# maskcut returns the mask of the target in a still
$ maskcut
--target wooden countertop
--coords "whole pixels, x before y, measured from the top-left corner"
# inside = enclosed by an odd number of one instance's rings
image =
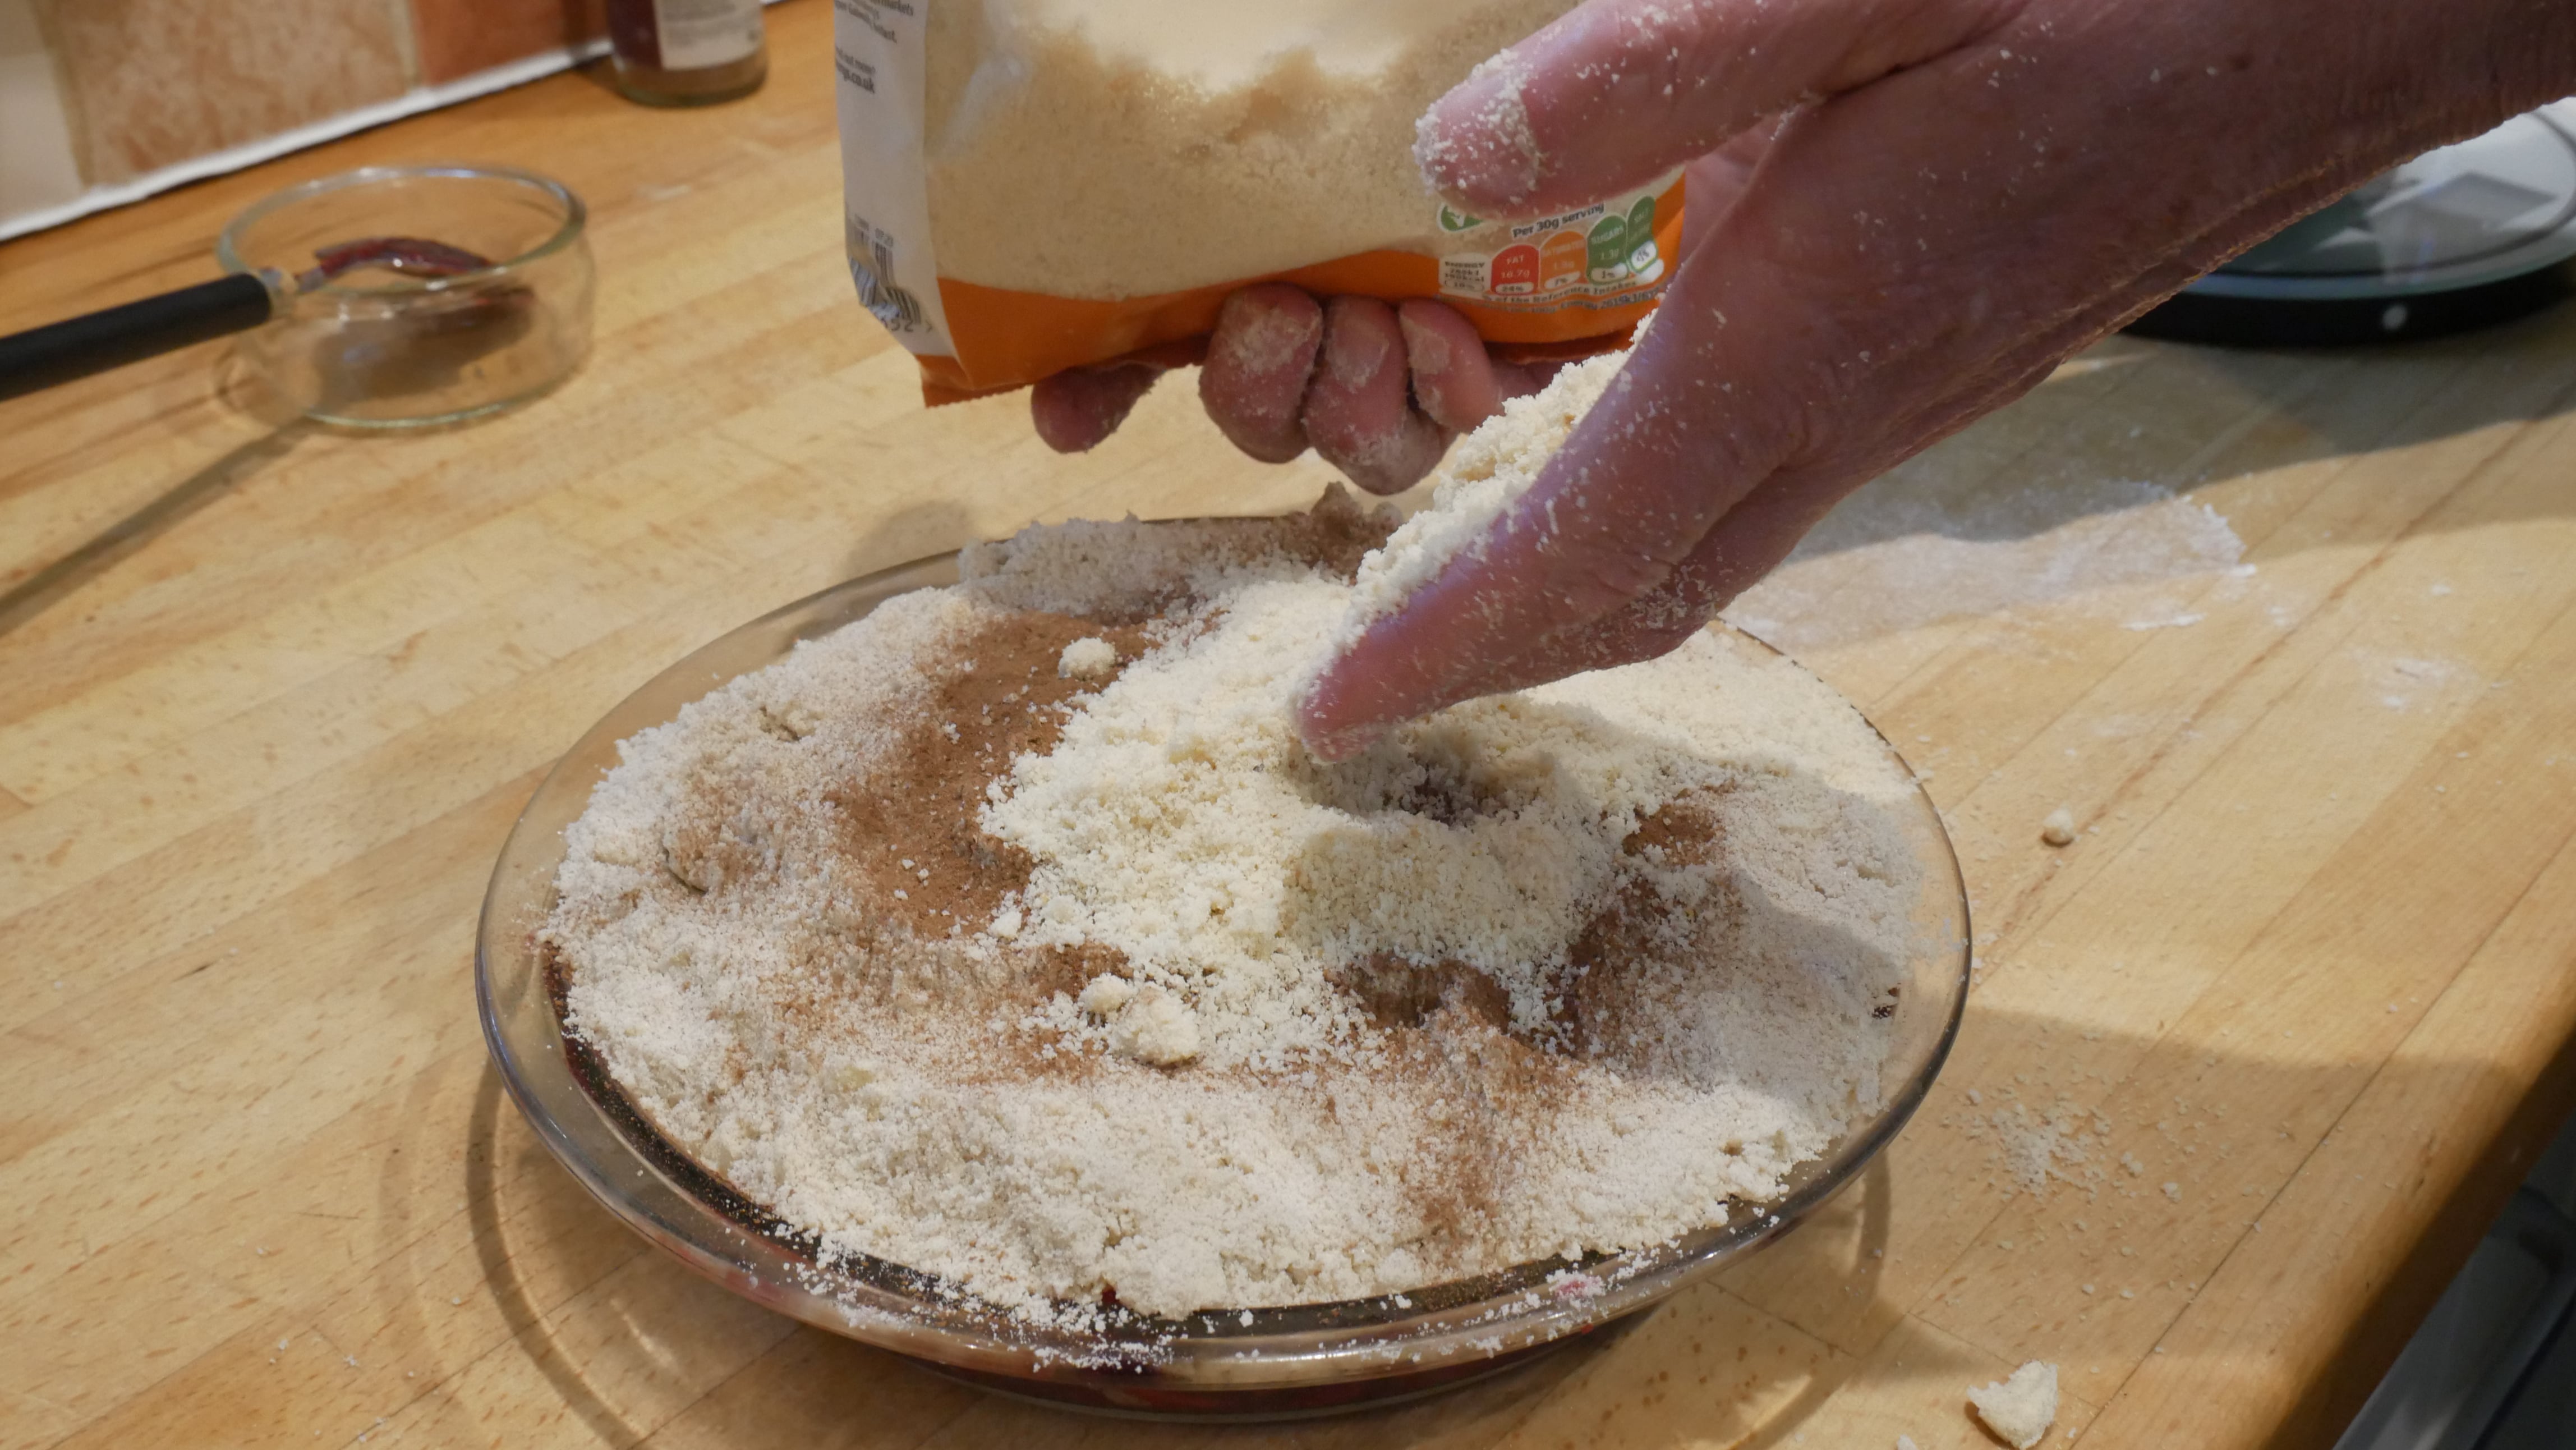
[[[2063,1366],[2061,1429],[2112,1446],[2325,1445],[2337,1432],[2576,1096],[2576,309],[2483,337],[2367,355],[2250,357],[2117,341],[1941,451],[1941,467],[2008,489],[2114,476],[2187,489],[2245,541],[2252,579],[2211,571],[1841,635],[1806,655],[1931,771],[1972,882],[1984,968],[1962,1041],[1932,1104],[1855,1194],[1770,1253],[1669,1303],[1629,1334],[1415,1408],[1269,1430],[1150,1428],[1072,1418],[975,1394],[733,1299],[621,1229],[548,1160],[500,1097],[472,1013],[470,930],[495,849],[549,760],[628,689],[717,632],[843,577],[1047,517],[1272,510],[1311,498],[1326,471],[1237,460],[1169,386],[1112,445],[1068,461],[1037,445],[1014,398],[924,413],[907,363],[855,304],[840,256],[826,5],[804,0],[772,12],[776,75],[750,102],[697,113],[645,111],[567,75],[0,247],[0,329],[206,277],[220,222],[271,189],[366,161],[509,160],[563,177],[591,202],[601,283],[595,359],[570,386],[513,417],[414,437],[361,437],[262,422],[225,392],[219,344],[0,408],[0,1365],[0,1446],[288,1444],[1047,1446],[1101,1443],[1499,1446],[1982,1445],[1962,1392],[2031,1357]],[[2102,1115],[2108,1132],[2044,1194],[2014,1192],[1969,1118],[2014,1102]],[[2035,838],[2061,803],[2088,828],[2064,851]],[[2178,628],[2123,612],[2150,595]]]

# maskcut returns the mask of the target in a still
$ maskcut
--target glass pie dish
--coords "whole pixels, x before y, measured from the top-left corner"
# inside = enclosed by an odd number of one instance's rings
[[[1105,1330],[1053,1327],[1003,1313],[923,1272],[881,1260],[822,1257],[812,1236],[776,1219],[662,1137],[629,1102],[588,1047],[562,1030],[563,984],[534,937],[551,908],[565,837],[628,735],[671,719],[684,704],[862,616],[896,594],[957,582],[956,556],[943,554],[852,580],[755,620],[683,658],[610,711],[556,765],[520,816],[496,864],[478,930],[477,998],[487,1042],[510,1096],[547,1148],[619,1219],[700,1273],[775,1311],[905,1356],[955,1378],[1024,1397],[1118,1414],[1263,1419],[1330,1412],[1404,1398],[1480,1378],[1642,1310],[1794,1227],[1851,1184],[1922,1103],[1956,1035],[1967,991],[1970,939],[1964,886],[1940,816],[1917,788],[1897,824],[1923,869],[1878,1112],[1791,1174],[1784,1195],[1650,1248],[1570,1262],[1556,1258],[1373,1299],[1198,1313],[1172,1321],[1116,1312]]]

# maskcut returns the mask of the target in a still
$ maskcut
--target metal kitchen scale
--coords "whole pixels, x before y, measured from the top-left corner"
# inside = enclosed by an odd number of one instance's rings
[[[2576,99],[2528,112],[2481,136],[2427,153],[2392,170],[2252,248],[2130,324],[2133,334],[2174,340],[2260,347],[2337,345],[2429,337],[2498,323],[2538,311],[2576,290]]]

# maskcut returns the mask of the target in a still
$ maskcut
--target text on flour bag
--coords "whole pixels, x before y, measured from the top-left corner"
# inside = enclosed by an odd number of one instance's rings
[[[1622,344],[1658,298],[1679,243],[1683,198],[1680,174],[1557,216],[1502,222],[1455,212],[1427,189],[1411,152],[1417,118],[1477,64],[1571,8],[1571,0],[1304,0],[833,0],[847,257],[861,302],[915,357],[933,404],[1022,387],[1067,368],[1141,356],[1174,363],[1197,360],[1225,295],[1258,281],[1283,280],[1318,294],[1439,299],[1466,315],[1502,360],[1586,356]]]

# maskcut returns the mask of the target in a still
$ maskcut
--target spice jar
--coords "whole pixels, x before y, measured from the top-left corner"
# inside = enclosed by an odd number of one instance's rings
[[[747,94],[761,86],[767,71],[760,0],[608,0],[607,13],[617,89],[629,98],[646,104],[678,106],[715,103]]]

